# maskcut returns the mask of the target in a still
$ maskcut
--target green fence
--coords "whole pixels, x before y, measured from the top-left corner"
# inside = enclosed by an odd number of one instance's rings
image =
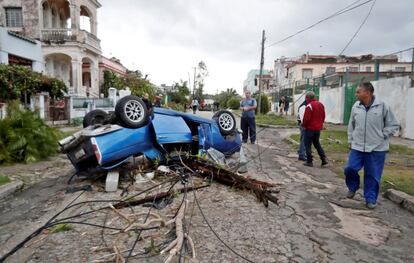
[[[355,83],[351,85],[345,85],[345,93],[344,112],[344,117],[343,122],[344,124],[348,124],[352,108],[352,107],[356,101],[356,95],[355,97],[356,90],[359,84],[360,83]]]

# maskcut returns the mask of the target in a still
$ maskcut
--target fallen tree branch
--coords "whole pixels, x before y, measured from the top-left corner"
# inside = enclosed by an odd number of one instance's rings
[[[133,206],[140,205],[146,203],[155,201],[172,196],[175,193],[169,192],[164,192],[149,196],[148,196],[144,198],[135,200],[131,200],[120,202],[117,203],[112,206],[117,209]],[[192,191],[204,188],[209,186],[211,185],[206,184],[202,185],[193,187],[184,187],[176,190],[173,192],[178,193],[176,192],[182,193],[186,191]]]
[[[188,165],[181,160],[184,166],[195,174],[204,177],[211,177],[211,172],[214,176],[213,175],[211,179],[223,184],[229,186],[236,188],[236,189],[252,191],[261,203],[262,202],[267,208],[268,204],[268,200],[278,205],[278,198],[271,193],[277,191],[269,189],[275,187],[282,185],[281,183],[275,183],[262,181],[258,180],[248,177],[244,177],[237,174],[226,169],[219,167],[212,163],[204,160],[193,158],[189,158],[191,159],[187,159]]]

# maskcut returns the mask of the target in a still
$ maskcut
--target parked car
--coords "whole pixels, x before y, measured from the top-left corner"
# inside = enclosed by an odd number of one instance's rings
[[[194,115],[163,108],[152,108],[153,112],[149,112],[143,101],[136,96],[127,96],[119,100],[116,105],[114,114],[109,114],[100,110],[91,111],[84,118],[84,129],[58,142],[62,151],[66,154],[78,172],[93,170],[111,170],[135,156],[142,155],[151,160],[165,160],[169,154],[175,151],[186,151],[192,154],[196,154],[207,151],[211,147],[225,154],[230,155],[240,150],[241,144],[240,134],[236,129],[236,122],[234,116],[231,112],[224,110],[217,112],[211,120]]]

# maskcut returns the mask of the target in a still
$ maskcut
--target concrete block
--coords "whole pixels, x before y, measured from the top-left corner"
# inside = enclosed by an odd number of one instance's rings
[[[413,213],[414,213],[414,197],[406,193],[396,190],[392,189],[388,189],[384,194],[384,196],[393,202],[397,204],[402,206],[405,209]]]
[[[393,189],[388,189],[384,194],[385,197],[393,202],[397,204],[402,204],[404,200],[408,197],[409,197],[409,195],[403,192]]]
[[[414,213],[414,197],[410,196],[404,200],[402,204],[402,207],[411,212],[412,213]]]
[[[7,197],[10,195],[11,195],[22,188],[23,186],[24,185],[22,181],[13,181],[15,182],[8,183],[4,185],[0,186],[0,199],[2,199]]]
[[[107,175],[105,189],[108,192],[112,192],[116,191],[118,187],[119,177],[119,172],[117,171],[109,171]]]

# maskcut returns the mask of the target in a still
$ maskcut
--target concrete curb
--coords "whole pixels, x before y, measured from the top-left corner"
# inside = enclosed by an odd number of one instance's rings
[[[293,126],[281,125],[277,125],[261,124],[257,124],[258,127],[270,128],[279,129],[292,129],[297,128],[297,126]]]
[[[293,144],[298,145],[299,145],[299,141],[298,143],[297,141],[292,139],[293,138],[287,137],[286,136],[285,140]]]
[[[5,198],[13,194],[17,191],[23,188],[23,182],[19,180],[6,184],[1,186],[0,187],[0,200]]]
[[[414,214],[414,197],[403,192],[393,189],[388,189],[384,194],[385,197],[395,203]]]

